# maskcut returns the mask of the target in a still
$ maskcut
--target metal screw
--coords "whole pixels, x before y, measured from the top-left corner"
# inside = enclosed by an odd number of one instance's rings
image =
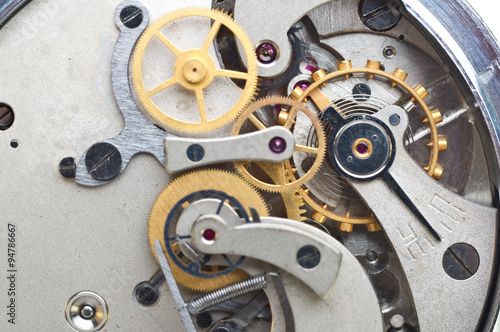
[[[15,139],[10,142],[10,146],[13,148],[17,148],[19,146],[19,142]]]
[[[76,165],[75,161],[73,157],[66,157],[61,160],[59,164],[59,171],[62,176],[66,178],[74,178],[76,175]]]
[[[348,162],[353,162],[353,156],[348,156],[347,159]]]
[[[306,269],[311,269],[315,267],[319,264],[320,260],[320,253],[316,247],[308,245],[307,245],[299,249],[299,250],[297,254],[297,262],[298,262],[300,266]]]
[[[143,14],[142,9],[139,8],[134,6],[128,6],[124,8],[123,8],[120,13],[120,19],[123,24],[128,28],[133,29],[137,28],[142,23],[143,19]]]
[[[165,278],[162,272],[159,271],[148,281],[141,282],[135,287],[134,292],[137,301],[141,304],[145,306],[150,306],[155,304],[158,300],[160,295],[159,290],[160,285],[164,282]]]
[[[120,151],[113,145],[109,143],[104,143],[97,143],[90,147],[86,154],[85,161],[86,168],[87,170],[93,178],[104,181],[109,180],[120,174],[122,165],[122,159]]]
[[[151,283],[147,282],[144,282],[136,286],[135,291],[135,296],[138,302],[143,305],[148,306],[155,304],[159,297],[159,292]]]
[[[204,150],[202,146],[197,144],[192,144],[194,145],[190,145],[187,150],[187,156],[190,161],[197,162],[203,159],[204,155]]]
[[[210,313],[206,312],[203,312],[196,316],[196,324],[201,328],[207,328],[211,326],[213,322],[213,319]]]
[[[368,85],[364,83],[361,83],[354,86],[352,93],[354,97],[357,101],[365,101],[369,99],[371,95],[371,89]]]
[[[95,312],[93,307],[89,305],[85,305],[81,308],[80,313],[81,317],[85,319],[89,319],[93,317]]]
[[[399,124],[400,122],[400,118],[397,114],[393,114],[389,117],[389,121],[391,125],[395,126]]]
[[[480,258],[475,248],[468,244],[464,243],[456,243],[448,248],[444,254],[442,262],[445,272],[452,278],[458,280],[466,280],[473,276],[479,268]]]
[[[371,29],[371,30],[380,32],[389,30],[395,27],[399,22],[402,16],[400,12],[390,4],[388,0],[362,0],[359,4],[359,10],[360,18],[364,25]]]
[[[378,257],[377,253],[374,251],[368,251],[365,256],[365,259],[366,257],[367,261],[372,262],[376,261]]]
[[[14,121],[14,115],[13,111],[11,107],[3,103],[0,103],[0,130],[6,130],[11,127]]]

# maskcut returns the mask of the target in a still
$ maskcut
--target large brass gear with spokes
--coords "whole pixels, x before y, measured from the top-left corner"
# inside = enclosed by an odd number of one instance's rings
[[[256,177],[249,170],[250,162],[235,162],[235,166],[238,172],[248,181],[257,188],[271,192],[280,192],[296,189],[308,181],[311,177],[315,175],[323,161],[326,149],[326,137],[321,122],[317,119],[316,115],[303,104],[286,97],[268,97],[259,100],[248,106],[238,118],[233,126],[232,135],[237,135],[242,134],[248,131],[261,130],[274,125],[282,125],[291,131],[299,112],[303,113],[310,122],[311,129],[314,131],[316,139],[314,147],[295,144],[294,153],[305,153],[314,155],[314,161],[308,171],[301,177],[292,177],[294,170],[290,160],[278,163],[266,163],[271,165],[266,166],[275,168],[279,175],[277,181],[267,181]],[[269,115],[269,111],[264,111],[265,114],[259,113],[266,107],[271,107],[271,113],[276,105],[283,108],[279,114],[275,117]],[[262,119],[261,115],[267,118],[266,120]]]
[[[320,112],[331,106],[335,108],[341,115],[345,117],[349,115],[342,106],[331,100],[322,92],[321,87],[325,87],[325,83],[338,79],[348,79],[354,75],[367,75],[369,79],[379,76],[388,80],[391,88],[402,87],[411,97],[411,101],[416,103],[421,109],[425,116],[424,122],[427,122],[430,130],[431,137],[431,141],[428,145],[431,149],[429,164],[425,169],[434,178],[439,179],[443,170],[437,163],[438,155],[440,151],[445,151],[447,144],[446,139],[438,136],[436,124],[442,121],[441,113],[438,110],[430,111],[424,100],[428,94],[426,90],[421,85],[414,89],[405,82],[408,73],[398,68],[391,74],[380,69],[380,64],[378,61],[368,60],[366,67],[356,68],[352,68],[351,61],[343,61],[339,62],[339,70],[327,74],[321,69],[312,74],[313,83],[307,89],[303,90],[297,86],[292,93],[292,98],[298,101],[303,102],[310,100],[317,106]],[[376,231],[381,229],[372,213],[365,217],[354,217],[348,212],[345,214],[340,214],[328,209],[328,206],[312,198],[308,189],[301,189],[300,194],[306,203],[314,210],[313,219],[322,223],[328,218],[339,222],[340,230],[349,232],[353,230],[353,225],[367,225],[369,231]]]
[[[160,125],[184,132],[203,132],[212,130],[222,126],[234,119],[245,105],[252,100],[257,87],[258,73],[255,53],[252,43],[240,26],[228,15],[220,11],[197,8],[187,8],[165,15],[144,31],[135,48],[133,56],[132,76],[135,92],[148,115]],[[191,16],[207,18],[212,20],[212,25],[208,34],[200,48],[185,50],[181,51],[160,29],[177,20]],[[144,81],[143,70],[144,53],[154,36],[162,42],[176,58],[173,71],[173,76],[167,78],[160,84],[151,89],[147,89]],[[222,26],[228,28],[235,36],[241,45],[246,59],[247,72],[217,68],[216,62],[209,53],[210,46]],[[172,104],[171,109],[160,109],[153,100],[153,96],[172,87],[177,84],[184,89],[194,92],[198,109],[199,122],[180,120],[169,113],[181,106]],[[220,114],[208,114],[214,109],[207,109],[205,102],[206,89],[211,85],[216,77],[224,77],[232,79],[245,81],[240,97],[230,109],[218,110]],[[180,110],[186,112],[192,110]]]
[[[164,230],[167,217],[178,201],[191,194],[202,191],[218,191],[226,193],[234,198],[243,204],[248,213],[250,213],[249,207],[253,207],[258,211],[259,215],[266,216],[269,214],[267,206],[260,194],[238,175],[225,171],[213,169],[194,171],[178,177],[164,188],[157,198],[151,210],[148,227],[148,236],[151,250],[155,258],[154,243],[159,239],[162,247],[166,252],[166,246],[164,234]],[[235,270],[228,274],[211,278],[203,278],[191,275],[178,267],[167,254],[166,256],[169,261],[172,271],[177,282],[182,285],[190,289],[197,291],[211,291],[232,283],[242,280],[248,276],[242,270]],[[216,266],[207,266],[207,274],[219,272],[222,267]],[[171,246],[174,252],[179,252],[179,248],[176,243],[172,243]],[[184,202],[183,209],[189,205],[189,202]]]

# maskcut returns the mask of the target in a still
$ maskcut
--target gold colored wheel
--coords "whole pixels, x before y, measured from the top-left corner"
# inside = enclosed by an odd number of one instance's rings
[[[142,34],[134,50],[132,76],[136,94],[148,114],[161,125],[176,130],[187,132],[202,132],[215,129],[233,120],[247,103],[252,100],[257,86],[258,72],[255,53],[252,43],[245,33],[230,16],[220,11],[196,8],[188,8],[171,13],[158,20]],[[180,49],[160,30],[176,20],[192,16],[208,18],[213,22],[209,32],[200,48],[184,50]],[[210,47],[222,26],[228,28],[236,37],[242,46],[246,58],[247,72],[218,68],[209,51]],[[151,88],[146,88],[143,72],[144,58],[148,46],[154,38],[158,39],[175,57],[175,62],[173,66],[173,76],[167,78],[162,83]],[[216,107],[207,107],[205,97],[208,89],[217,77],[243,80],[245,83],[238,100],[228,109],[217,110]],[[157,95],[173,88],[175,84],[195,95],[199,122],[190,120],[196,118],[196,113],[189,117],[190,121],[178,119],[171,113],[174,111],[191,112],[190,108],[183,110],[184,105],[172,105],[168,108],[161,109],[153,99]]]
[[[210,169],[196,171],[180,176],[164,188],[157,198],[151,210],[148,227],[148,235],[151,251],[157,260],[153,245],[158,239],[166,252],[166,246],[164,233],[167,216],[178,202],[188,195],[199,192],[219,191],[227,194],[243,204],[249,215],[249,207],[254,207],[263,217],[269,214],[266,204],[260,194],[238,175],[220,170]],[[170,256],[166,254],[176,281],[187,288],[199,291],[211,291],[227,285],[244,279],[248,276],[241,270],[235,270],[228,274],[211,278],[209,274],[214,274],[223,270],[224,266],[203,266],[204,277],[194,276],[184,271],[174,263]],[[178,257],[182,258],[179,242],[173,242],[168,244]],[[185,201],[178,214],[179,218],[190,202]],[[198,198],[204,198],[202,193]],[[190,262],[185,262],[186,266]]]
[[[351,61],[341,61],[338,66],[340,70],[327,74],[323,70],[319,70],[311,75],[313,82],[307,89],[303,90],[298,86],[292,92],[291,97],[296,100],[302,102],[311,100],[318,108],[321,111],[330,106],[334,107],[341,115],[345,117],[350,116],[343,105],[351,105],[348,101],[343,100],[340,102],[333,101],[322,92],[322,87],[326,87],[326,83],[330,83],[335,80],[346,80],[357,75],[367,75],[370,80],[377,76],[387,80],[390,88],[402,87],[410,96],[411,102],[415,102],[421,109],[426,117],[424,121],[428,124],[432,141],[428,145],[431,149],[429,164],[425,169],[434,178],[439,179],[443,170],[437,163],[439,151],[446,151],[446,139],[438,136],[436,124],[442,121],[441,113],[438,110],[430,111],[424,100],[428,95],[427,91],[421,85],[414,89],[404,82],[408,74],[398,68],[391,74],[381,70],[379,61],[368,60],[365,68],[352,68]],[[303,189],[300,193],[304,200],[315,212],[312,217],[316,221],[322,223],[328,218],[339,222],[339,226],[340,230],[348,232],[353,231],[353,225],[367,225],[369,231],[376,231],[381,229],[378,223],[372,214],[365,217],[354,217],[348,212],[345,214],[336,213],[330,210],[326,204],[319,202],[311,196],[309,189]]]
[[[293,126],[300,113],[302,121],[309,121],[308,125],[314,133],[315,137],[314,143],[310,145],[295,145],[294,153],[304,153],[312,156],[314,161],[308,171],[301,177],[292,176],[296,170],[292,167],[293,164],[292,159],[279,163],[266,163],[266,167],[273,167],[279,175],[277,181],[269,181],[265,179],[260,179],[255,176],[249,168],[252,164],[248,162],[235,162],[235,166],[239,173],[254,186],[260,189],[272,192],[279,192],[296,189],[308,181],[311,177],[315,175],[323,161],[326,148],[326,137],[322,125],[313,112],[301,103],[285,97],[268,97],[257,101],[247,107],[243,113],[239,116],[232,130],[232,135],[238,135],[246,132],[264,129],[274,125],[281,125],[288,129],[293,131]],[[275,117],[273,114],[276,105],[281,106],[281,111]]]
[[[298,86],[292,93],[292,97],[298,101],[304,102],[309,96],[317,106],[322,110],[330,105],[335,106],[331,100],[321,91],[320,87],[329,81],[343,77],[346,79],[353,75],[360,74],[367,74],[370,79],[376,76],[380,76],[392,82],[392,87],[401,86],[404,90],[410,94],[412,102],[416,102],[426,117],[424,121],[427,123],[430,131],[431,141],[428,145],[431,149],[429,163],[425,168],[429,175],[437,179],[442,175],[443,170],[437,163],[439,152],[446,150],[446,140],[438,136],[436,124],[443,120],[439,111],[435,110],[431,112],[424,100],[428,95],[428,92],[420,85],[415,89],[406,83],[407,73],[398,68],[391,74],[380,69],[380,62],[368,59],[366,67],[352,68],[350,61],[341,61],[339,64],[339,70],[328,74],[313,74],[312,77],[315,81],[307,89],[303,91]],[[342,114],[342,110],[337,110]]]

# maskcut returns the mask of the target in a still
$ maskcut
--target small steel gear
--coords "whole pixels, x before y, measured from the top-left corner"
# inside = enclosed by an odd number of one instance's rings
[[[315,146],[295,145],[294,153],[305,153],[314,157],[314,161],[308,171],[302,176],[289,181],[290,177],[295,171],[289,160],[279,163],[270,163],[277,171],[279,175],[277,183],[256,178],[248,169],[251,163],[245,162],[235,162],[235,167],[240,174],[253,185],[260,189],[272,192],[279,192],[296,189],[309,180],[317,172],[323,161],[326,149],[326,137],[321,123],[313,112],[301,103],[286,97],[268,97],[259,100],[248,106],[238,118],[233,126],[232,135],[238,135],[248,131],[261,130],[274,125],[282,125],[287,129],[291,130],[300,112],[305,116],[304,119],[308,119],[314,132],[315,138]],[[267,106],[271,107],[271,112],[274,112],[275,108],[279,108],[277,118],[268,113],[270,112],[262,109]],[[291,108],[286,110],[287,105]]]
[[[260,194],[238,175],[225,171],[213,169],[195,171],[185,174],[177,178],[165,187],[157,198],[151,210],[148,227],[148,235],[151,251],[157,260],[154,248],[154,242],[159,239],[164,250],[166,250],[164,232],[165,224],[167,216],[176,204],[185,197],[191,194],[202,191],[218,191],[223,192],[232,197],[243,204],[249,213],[248,207],[252,207],[256,209],[260,215],[266,216],[269,214],[267,206]],[[178,283],[190,289],[197,291],[211,291],[232,283],[242,280],[248,276],[242,270],[236,270],[226,275],[210,278],[203,278],[191,275],[178,267],[167,254],[166,256],[169,261],[174,276]],[[207,275],[211,272],[215,273],[219,272],[219,267],[213,266],[211,271],[206,271]],[[175,252],[178,249],[175,243],[171,246]],[[183,205],[184,209],[190,203],[186,202]]]
[[[258,71],[255,53],[252,43],[243,30],[229,15],[220,11],[197,8],[187,8],[170,13],[157,20],[154,24],[144,31],[135,48],[133,56],[132,76],[136,95],[148,114],[161,125],[180,131],[189,132],[202,132],[212,130],[222,126],[234,119],[245,105],[253,99],[256,90],[258,78]],[[204,17],[213,20],[212,26],[203,44],[199,49],[190,49],[182,51],[167,38],[159,29],[176,20],[191,16]],[[173,77],[168,78],[162,83],[150,90],[146,90],[143,74],[143,61],[146,49],[153,37],[158,38],[176,57]],[[154,95],[177,84],[187,90],[194,92],[198,107],[200,122],[193,122],[177,119],[168,114],[166,110],[160,109],[152,99]],[[222,69],[218,69],[214,60],[208,52],[211,45],[222,25],[228,28],[236,37],[244,50],[245,62],[247,66],[247,72]],[[215,77],[224,77],[245,81],[240,97],[232,107],[221,115],[216,113],[211,119],[207,111],[204,95],[207,89],[212,83]],[[171,109],[176,109],[180,105],[174,105]]]
[[[428,94],[426,90],[421,86],[414,89],[404,82],[408,74],[398,68],[391,74],[381,70],[379,61],[368,60],[365,68],[352,68],[351,61],[342,61],[338,63],[339,70],[331,73],[327,74],[321,69],[311,75],[314,82],[304,90],[296,86],[291,95],[292,98],[298,101],[306,101],[310,98],[321,111],[327,107],[332,106],[343,116],[348,116],[349,111],[344,108],[342,104],[332,101],[321,91],[320,87],[330,80],[342,78],[348,79],[355,74],[367,74],[370,80],[377,75],[389,80],[392,84],[393,88],[399,85],[411,95],[411,101],[418,104],[426,116],[425,122],[429,124],[432,142],[428,144],[431,148],[431,154],[429,165],[424,169],[434,178],[439,179],[443,171],[441,167],[437,165],[438,152],[446,150],[447,143],[445,138],[438,137],[436,123],[442,121],[441,113],[437,110],[431,112],[424,101]],[[328,218],[339,222],[339,227],[341,231],[351,232],[356,224],[363,224],[367,225],[369,231],[377,231],[381,229],[373,215],[366,217],[352,217],[349,212],[344,215],[328,210],[327,205],[323,205],[311,197],[308,189],[303,189],[300,193],[304,200],[315,212],[312,217],[316,221],[322,223]],[[343,104],[349,105],[349,102],[341,98]]]

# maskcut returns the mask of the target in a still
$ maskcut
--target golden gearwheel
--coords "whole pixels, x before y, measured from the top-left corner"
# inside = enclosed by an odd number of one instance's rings
[[[266,163],[273,167],[279,175],[276,182],[271,182],[256,178],[248,169],[250,163],[246,162],[235,162],[235,167],[240,174],[253,185],[260,189],[272,192],[279,192],[296,189],[309,180],[317,172],[323,161],[326,149],[326,137],[322,125],[313,112],[301,103],[286,97],[268,97],[259,100],[248,106],[238,118],[233,126],[232,135],[237,135],[245,133],[248,129],[252,131],[265,129],[270,126],[275,125],[282,125],[291,131],[299,113],[303,113],[309,120],[314,132],[316,141],[314,146],[300,145],[296,144],[293,153],[306,153],[314,157],[314,161],[309,169],[302,177],[290,179],[295,170],[292,166],[290,160],[278,163]],[[264,114],[261,113],[266,106],[271,107],[274,113],[274,105],[279,105],[283,108],[279,114],[277,119],[271,123],[267,120],[262,117],[270,114],[264,109]],[[290,107],[287,111],[284,107]]]
[[[407,73],[398,68],[391,74],[384,71],[380,70],[380,62],[368,59],[366,67],[362,68],[352,68],[351,61],[341,61],[338,66],[340,70],[327,74],[321,69],[311,75],[314,81],[306,90],[296,87],[290,96],[298,101],[305,101],[310,98],[321,111],[330,106],[336,108],[339,113],[344,116],[342,107],[338,107],[321,91],[320,86],[324,86],[327,81],[342,77],[346,79],[355,74],[367,74],[370,79],[377,75],[385,78],[392,82],[392,88],[399,85],[411,95],[412,101],[417,103],[424,113],[426,117],[424,121],[428,123],[430,129],[431,139],[431,143],[427,144],[431,147],[431,155],[429,164],[425,169],[430,175],[437,179],[442,175],[443,169],[437,165],[438,153],[446,150],[447,143],[445,138],[438,137],[436,124],[443,120],[438,110],[430,111],[424,100],[428,95],[427,91],[421,85],[414,89],[404,82],[407,76]],[[349,212],[345,215],[338,214],[327,209],[327,206],[319,203],[310,196],[308,189],[303,189],[300,193],[304,200],[315,212],[312,217],[316,221],[322,223],[328,218],[339,222],[339,227],[341,231],[351,232],[354,225],[366,224],[369,231],[377,231],[381,229],[373,215],[366,217],[352,217]]]
[[[392,87],[400,86],[410,94],[412,102],[416,102],[423,112],[426,118],[424,121],[428,124],[432,141],[427,145],[431,148],[430,159],[428,165],[425,169],[430,175],[437,179],[442,175],[443,169],[437,165],[438,156],[440,151],[445,151],[447,146],[446,139],[438,136],[436,124],[442,121],[441,113],[437,109],[431,112],[424,100],[428,95],[426,89],[420,85],[414,89],[404,81],[409,74],[398,68],[391,74],[380,69],[380,62],[368,59],[366,67],[352,68],[351,61],[348,60],[339,62],[339,70],[327,74],[321,69],[311,75],[314,81],[306,90],[296,87],[292,93],[291,97],[301,102],[310,97],[321,111],[330,106],[336,107],[331,100],[321,91],[320,86],[324,85],[327,81],[340,77],[347,79],[352,75],[359,74],[367,74],[371,80],[374,76],[379,76],[387,79],[392,82]]]
[[[299,221],[303,221],[308,219],[302,215],[307,211],[301,208],[305,204],[300,192],[302,190],[298,187],[297,189],[284,191],[280,192],[280,194],[284,204],[286,210],[287,218],[292,220]],[[263,170],[275,183],[279,180],[279,176],[278,170],[273,164],[269,163],[255,162],[256,166]],[[291,182],[295,180],[293,173],[287,170],[285,173],[287,177],[287,181]]]
[[[239,201],[247,209],[247,213],[250,214],[249,207],[253,207],[258,211],[259,215],[266,216],[269,214],[267,206],[260,194],[238,175],[225,171],[213,169],[194,171],[183,175],[177,178],[165,187],[157,198],[151,210],[148,227],[148,235],[151,251],[158,262],[154,249],[154,243],[159,239],[164,251],[166,250],[164,236],[164,229],[167,217],[170,212],[179,201],[190,194],[206,190],[213,190],[223,192]],[[197,291],[211,291],[244,279],[248,276],[242,270],[235,270],[226,275],[210,278],[197,277],[187,273],[178,267],[167,254],[166,256],[172,269],[175,278],[178,283],[190,289]],[[211,271],[206,271],[207,274],[219,272],[222,267],[214,266],[206,266]],[[178,252],[178,243],[173,243],[171,246],[174,252]],[[186,202],[181,206],[184,210],[190,203]]]
[[[258,72],[255,52],[252,43],[241,27],[228,15],[220,11],[197,8],[187,8],[165,15],[144,31],[135,48],[133,56],[133,66],[132,71],[133,83],[136,94],[149,116],[162,125],[177,130],[187,132],[201,132],[213,130],[226,124],[235,118],[243,107],[253,99],[256,90],[258,78]],[[160,30],[165,26],[179,19],[192,16],[210,18],[213,23],[208,34],[200,48],[182,51],[168,38]],[[176,58],[174,65],[174,71],[173,76],[168,78],[160,84],[150,90],[146,89],[143,73],[144,57],[148,45],[152,40],[154,36],[169,49]],[[244,50],[244,55],[246,58],[247,72],[216,68],[216,63],[209,53],[209,49],[222,25],[230,30],[235,36]],[[181,120],[169,115],[165,109],[160,109],[152,99],[153,96],[172,87],[177,84],[184,89],[194,92],[199,114],[200,122],[193,122]],[[217,114],[209,114],[210,109],[206,107],[204,95],[216,76],[245,81],[240,97],[233,106],[221,115]],[[172,110],[177,109],[178,105],[173,105]]]

